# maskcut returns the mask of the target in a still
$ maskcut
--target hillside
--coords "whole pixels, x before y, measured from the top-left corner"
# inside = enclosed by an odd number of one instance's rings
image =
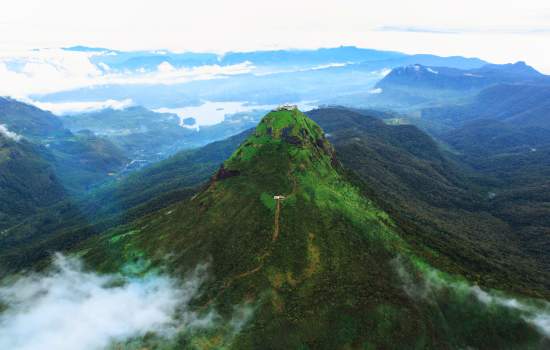
[[[107,139],[99,137],[89,132],[75,134],[64,127],[60,119],[49,112],[44,111],[30,105],[8,98],[0,98],[0,123],[10,132],[16,133],[20,137],[33,144],[38,155],[53,168],[55,175],[64,188],[66,192],[74,195],[82,193],[110,179],[112,175],[123,170],[128,160],[120,149]]]
[[[59,182],[51,165],[44,161],[35,147],[28,142],[23,140],[17,141],[7,138],[0,133],[0,236],[4,235],[4,229],[20,223],[24,218],[34,215],[40,209],[50,206],[63,199],[65,195],[63,187]]]
[[[448,129],[459,127],[469,122],[479,119],[491,119],[509,123],[514,126],[522,128],[527,127],[533,127],[550,128],[549,120],[550,112],[550,86],[546,85],[520,84],[499,84],[483,90],[471,102],[461,105],[452,105],[422,110],[422,118],[429,122],[438,124]]]
[[[68,133],[63,127],[62,122],[56,117],[50,113],[28,104],[22,103],[13,99],[0,97],[0,124],[4,125],[10,130],[26,137],[33,139],[44,139],[48,137],[64,136]]]
[[[540,235],[536,238],[529,235],[518,234],[512,221],[494,210],[489,194],[494,188],[486,184],[495,180],[491,175],[478,173],[456,158],[454,162],[428,135],[411,125],[389,125],[358,110],[354,111],[341,108],[326,108],[309,112],[308,115],[326,130],[344,167],[352,171],[364,182],[362,186],[367,193],[395,219],[407,234],[406,239],[426,245],[440,252],[459,265],[468,267],[460,272],[468,275],[480,283],[528,292],[548,290],[548,270],[550,266],[539,250],[532,247],[547,241]],[[515,201],[509,200],[508,205],[513,206]]]
[[[185,138],[195,133],[197,131],[181,127],[179,118],[175,114],[156,113],[141,107],[132,107],[122,110],[105,109],[97,112],[61,117],[63,124],[73,132],[88,130],[97,135],[107,138],[121,149],[128,158],[147,163],[164,158],[178,149],[177,144],[182,143]]]
[[[239,133],[256,125],[258,112],[238,113],[226,115],[223,121],[217,124],[198,127],[193,117],[182,120],[176,114],[154,112],[145,108],[136,106],[120,110],[107,109],[90,113],[62,116],[63,125],[75,133],[90,132],[113,143],[121,150],[125,157],[131,160],[124,172],[128,173],[165,159],[179,151],[199,147],[220,140]]]
[[[193,196],[218,168],[220,164],[232,154],[251,132],[250,130],[225,140],[216,142],[200,148],[181,152],[161,162],[133,173],[95,189],[78,200],[67,198],[39,212],[29,212],[24,216],[17,216],[5,224],[15,223],[0,240],[0,276],[15,271],[38,264],[42,264],[51,251],[64,251],[93,235],[97,235],[114,226],[130,222],[138,218]],[[6,197],[9,201],[9,208],[13,207],[13,197]],[[34,181],[38,186],[40,182]]]
[[[182,151],[169,158],[123,178],[119,181],[99,189],[85,199],[86,205],[85,212],[93,213],[98,216],[116,213],[123,213],[128,210],[134,211],[138,208],[149,209],[155,202],[159,205],[167,206],[177,199],[181,199],[178,193],[186,193],[195,191],[197,186],[203,185],[218,168],[221,163],[230,156],[252,131],[248,130],[222,141],[218,141],[196,149]]]
[[[542,343],[538,332],[524,317],[521,310],[497,303],[487,307],[465,280],[438,272],[424,262],[424,258],[435,257],[442,253],[419,244],[411,245],[401,237],[402,232],[395,220],[365,197],[339,163],[333,148],[318,125],[297,110],[281,110],[269,113],[247,139],[222,165],[205,188],[195,196],[91,239],[75,250],[91,265],[103,271],[116,271],[128,264],[143,269],[162,266],[173,274],[184,275],[198,264],[209,262],[209,277],[201,288],[202,294],[190,304],[200,314],[216,308],[221,318],[220,324],[229,319],[236,305],[248,305],[253,311],[251,318],[236,336],[223,326],[210,328],[197,333],[181,333],[176,348],[195,348],[205,344],[216,347],[245,348],[403,348],[451,348],[472,347],[490,349],[500,345],[535,348]],[[158,344],[162,339],[150,335],[144,344]],[[428,297],[421,296],[426,287]]]

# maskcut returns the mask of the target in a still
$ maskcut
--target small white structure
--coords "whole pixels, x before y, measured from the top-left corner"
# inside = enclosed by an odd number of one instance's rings
[[[285,198],[285,196],[279,195],[275,195],[274,198],[276,200],[284,200]]]
[[[298,105],[284,104],[279,106],[274,110],[278,111],[282,111],[285,110],[290,111],[298,109]]]

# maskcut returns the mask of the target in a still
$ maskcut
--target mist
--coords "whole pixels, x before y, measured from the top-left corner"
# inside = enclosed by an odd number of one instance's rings
[[[16,133],[9,130],[6,125],[2,124],[0,124],[0,135],[12,140],[18,142],[20,141],[22,137]]]
[[[430,302],[435,302],[440,295],[448,295],[448,291],[461,295],[471,296],[485,308],[500,307],[514,311],[520,318],[538,330],[541,335],[550,338],[550,303],[542,300],[538,300],[523,298],[522,299],[511,297],[500,291],[494,290],[484,290],[480,286],[471,284],[464,280],[460,280],[430,267],[423,267],[420,274],[414,274],[410,272],[411,268],[405,262],[403,257],[399,257],[393,260],[393,266],[396,271],[403,288],[408,295],[414,299],[420,299]]]
[[[84,269],[82,264],[79,260],[58,254],[49,270],[43,273],[32,273],[16,278],[0,287],[0,311],[2,304],[7,308],[0,314],[0,349],[25,350],[53,349],[60,350],[92,350],[105,348],[114,342],[122,343],[126,340],[150,334],[169,339],[180,332],[219,325],[221,318],[214,310],[199,314],[190,310],[189,304],[191,300],[199,295],[199,290],[207,275],[207,265],[198,265],[183,281],[157,274],[152,274],[138,278],[128,278],[117,274],[101,275]],[[236,307],[236,317],[230,321],[233,331],[238,332],[249,316],[247,308]]]

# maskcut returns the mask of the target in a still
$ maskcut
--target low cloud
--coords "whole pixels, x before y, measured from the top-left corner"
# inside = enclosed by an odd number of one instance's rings
[[[308,65],[304,67],[284,68],[274,69],[273,67],[269,67],[266,69],[255,69],[254,75],[259,76],[265,76],[277,74],[288,73],[293,73],[313,71],[329,69],[334,68],[340,68],[355,64],[356,62],[334,62],[332,63],[323,64],[317,65]]]
[[[134,104],[132,99],[116,100],[111,99],[103,101],[86,101],[64,102],[42,102],[29,100],[25,101],[36,106],[41,109],[49,111],[57,115],[62,115],[84,113],[96,111],[109,108],[111,109],[120,110],[131,106]]]
[[[157,70],[160,72],[173,72],[175,69],[175,67],[170,64],[171,63],[165,61],[158,65]]]
[[[169,339],[178,333],[206,327],[218,326],[221,321],[220,316],[214,311],[199,314],[190,310],[189,304],[191,300],[199,295],[199,290],[207,275],[207,265],[200,265],[182,281],[159,275],[150,275],[139,278],[129,278],[118,275],[101,275],[85,270],[78,260],[57,255],[50,270],[41,274],[28,274],[0,287],[0,305],[8,306],[0,315],[0,349],[21,350],[39,350],[43,349],[70,350],[88,350],[103,349],[114,343],[123,344],[126,340],[138,338],[146,334],[155,334],[160,337]],[[247,308],[237,307],[238,311],[229,323],[231,331],[238,331],[248,319]]]
[[[16,98],[23,98],[31,96],[88,87],[111,85],[142,84],[175,84],[198,80],[212,79],[251,72],[255,67],[249,62],[243,62],[231,65],[206,65],[194,67],[184,67],[176,68],[167,62],[161,63],[156,70],[147,70],[143,69],[114,71],[106,64],[94,64],[92,58],[99,55],[108,55],[108,52],[87,52],[58,49],[41,49],[39,50],[8,52],[0,52],[0,95],[6,95]]]
[[[9,130],[6,125],[2,124],[0,124],[0,135],[1,135],[7,138],[15,141],[18,142],[22,139],[22,136],[16,133]]]
[[[435,300],[438,295],[444,295],[449,290],[454,292],[472,296],[482,304],[488,307],[502,307],[511,310],[516,311],[519,317],[536,328],[543,336],[550,338],[550,303],[540,300],[519,299],[507,296],[503,293],[498,291],[487,291],[476,285],[472,285],[464,281],[454,280],[445,276],[440,272],[434,269],[430,269],[424,272],[420,275],[410,273],[402,257],[399,257],[393,260],[393,265],[405,291],[411,298],[429,301]]]

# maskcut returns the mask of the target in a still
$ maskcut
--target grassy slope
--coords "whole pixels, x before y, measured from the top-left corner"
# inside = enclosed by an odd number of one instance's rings
[[[190,197],[196,193],[198,187],[204,184],[219,167],[252,131],[246,131],[228,139],[210,144],[201,148],[181,152],[166,160],[97,189],[81,200],[67,199],[55,205],[36,212],[30,216],[13,218],[18,225],[10,229],[8,234],[0,239],[0,275],[16,270],[43,263],[43,259],[53,251],[63,251],[69,249],[83,240],[117,225],[126,223]],[[13,206],[11,199],[6,205]]]

